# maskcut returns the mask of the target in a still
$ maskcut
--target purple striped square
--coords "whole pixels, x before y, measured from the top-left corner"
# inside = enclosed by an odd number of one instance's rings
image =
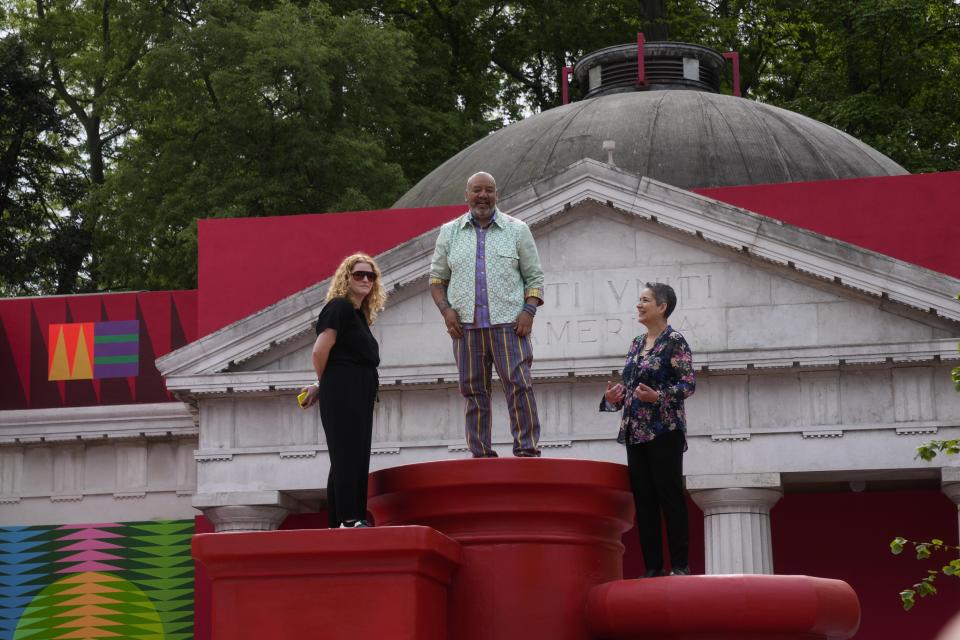
[[[137,376],[139,372],[139,321],[135,320],[128,321],[111,321],[94,323],[93,375],[95,379]]]
[[[131,363],[105,364],[94,364],[94,379],[138,376],[138,361]]]
[[[125,342],[95,344],[95,357],[104,356],[130,356],[139,354],[139,341]]]
[[[139,334],[139,320],[131,320],[129,321],[115,321],[99,322],[95,323],[94,336],[107,335]]]

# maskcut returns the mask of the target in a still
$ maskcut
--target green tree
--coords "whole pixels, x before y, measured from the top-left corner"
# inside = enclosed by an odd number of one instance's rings
[[[389,206],[409,185],[388,144],[402,120],[407,101],[404,83],[412,68],[407,35],[356,13],[336,17],[321,2],[275,2],[261,7],[227,0],[199,4],[192,13],[182,15],[170,38],[144,57],[136,113],[137,131],[118,150],[116,168],[95,200],[103,212],[100,276],[111,286],[160,288],[193,286],[197,217],[269,215],[350,210]]]
[[[949,0],[723,0],[719,2],[699,2],[699,19],[679,22],[684,37],[720,48],[741,51],[742,86],[747,96],[807,115],[843,130],[891,157],[912,172],[946,171],[960,168],[960,79],[960,4]]]
[[[821,35],[815,43],[817,56],[805,70],[806,77],[793,97],[784,101],[784,105],[834,125],[878,149],[914,172],[951,170],[960,166],[960,103],[956,98],[960,89],[960,4],[946,0],[872,0],[865,2],[817,0],[813,14],[822,25]]]
[[[57,100],[57,114],[68,131],[56,140],[62,155],[50,159],[47,170],[59,174],[71,187],[69,196],[56,202],[50,197],[45,198],[55,211],[57,232],[51,235],[45,255],[45,269],[55,271],[54,293],[62,294],[99,289],[98,274],[99,256],[94,249],[102,218],[100,210],[91,204],[91,198],[106,180],[117,143],[131,131],[129,87],[134,86],[142,57],[163,37],[164,7],[159,3],[144,3],[137,0],[85,0],[77,3],[60,0],[3,2],[0,11],[39,59],[40,73],[46,84],[44,92]]]
[[[32,175],[33,202],[6,215],[1,245],[15,258],[4,263],[0,283],[18,283],[20,292],[64,293],[109,288],[194,286],[195,218],[314,212],[388,206],[397,196],[445,160],[499,126],[559,104],[562,69],[596,48],[633,41],[641,29],[649,38],[694,42],[741,53],[741,83],[745,96],[808,114],[866,141],[913,171],[960,169],[960,5],[951,0],[644,0],[567,2],[476,0],[169,0],[0,0],[1,33],[16,35],[24,45],[26,67],[40,83],[35,94],[53,100],[53,112],[36,100],[4,114],[7,127],[19,117],[34,122],[28,139],[48,145],[44,154],[16,156],[3,176]]]
[[[57,173],[54,169],[66,161],[58,143],[68,132],[56,109],[56,102],[45,92],[46,82],[35,56],[31,56],[25,43],[15,34],[8,34],[0,39],[0,197],[0,261],[5,267],[0,275],[0,292],[4,295],[28,295],[56,289],[57,279],[53,257],[59,245],[69,242],[72,230],[68,221],[58,215],[61,208],[70,204],[77,194],[77,186],[71,178]]]

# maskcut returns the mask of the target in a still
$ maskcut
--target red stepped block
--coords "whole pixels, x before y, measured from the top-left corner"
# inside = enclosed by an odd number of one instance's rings
[[[193,555],[207,570],[212,581],[212,640],[241,640],[325,638],[381,638],[395,640],[446,640],[447,589],[461,557],[459,544],[427,527],[405,527],[204,534],[193,537]]]

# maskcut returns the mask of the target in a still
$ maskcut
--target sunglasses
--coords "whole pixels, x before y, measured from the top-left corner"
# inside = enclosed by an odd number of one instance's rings
[[[355,271],[351,273],[352,278],[356,281],[361,281],[365,279],[371,282],[375,282],[377,279],[377,273],[370,271],[364,271]]]

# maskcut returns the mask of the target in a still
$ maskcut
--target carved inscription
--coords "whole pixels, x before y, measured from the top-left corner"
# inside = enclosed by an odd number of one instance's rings
[[[534,344],[542,344],[549,345],[579,343],[594,343],[607,340],[613,337],[632,339],[633,335],[627,336],[624,330],[624,319],[617,317],[604,317],[602,318],[584,318],[568,320],[547,320],[534,332],[533,337]]]
[[[594,280],[588,278],[556,280],[545,284],[546,317],[535,325],[533,336],[534,344],[542,346],[603,343],[610,342],[624,345],[643,329],[635,329],[635,304],[646,285],[647,279],[624,277],[599,277]],[[671,285],[684,304],[702,308],[712,306],[713,292],[712,275],[704,273],[678,276],[659,276],[654,280]],[[685,313],[671,317],[671,325],[695,339],[701,324]]]
[[[688,275],[656,278],[657,282],[667,284],[673,287],[679,299],[691,303],[701,304],[705,301],[713,298],[711,273],[700,275]],[[646,280],[639,279],[615,280],[607,280],[607,285],[616,300],[617,304],[634,304],[639,298],[640,294],[646,286]],[[632,294],[632,298],[624,299],[628,294]]]
[[[580,295],[582,284],[579,282],[552,282],[544,285],[544,295],[553,309],[577,309],[581,308],[581,300]]]

